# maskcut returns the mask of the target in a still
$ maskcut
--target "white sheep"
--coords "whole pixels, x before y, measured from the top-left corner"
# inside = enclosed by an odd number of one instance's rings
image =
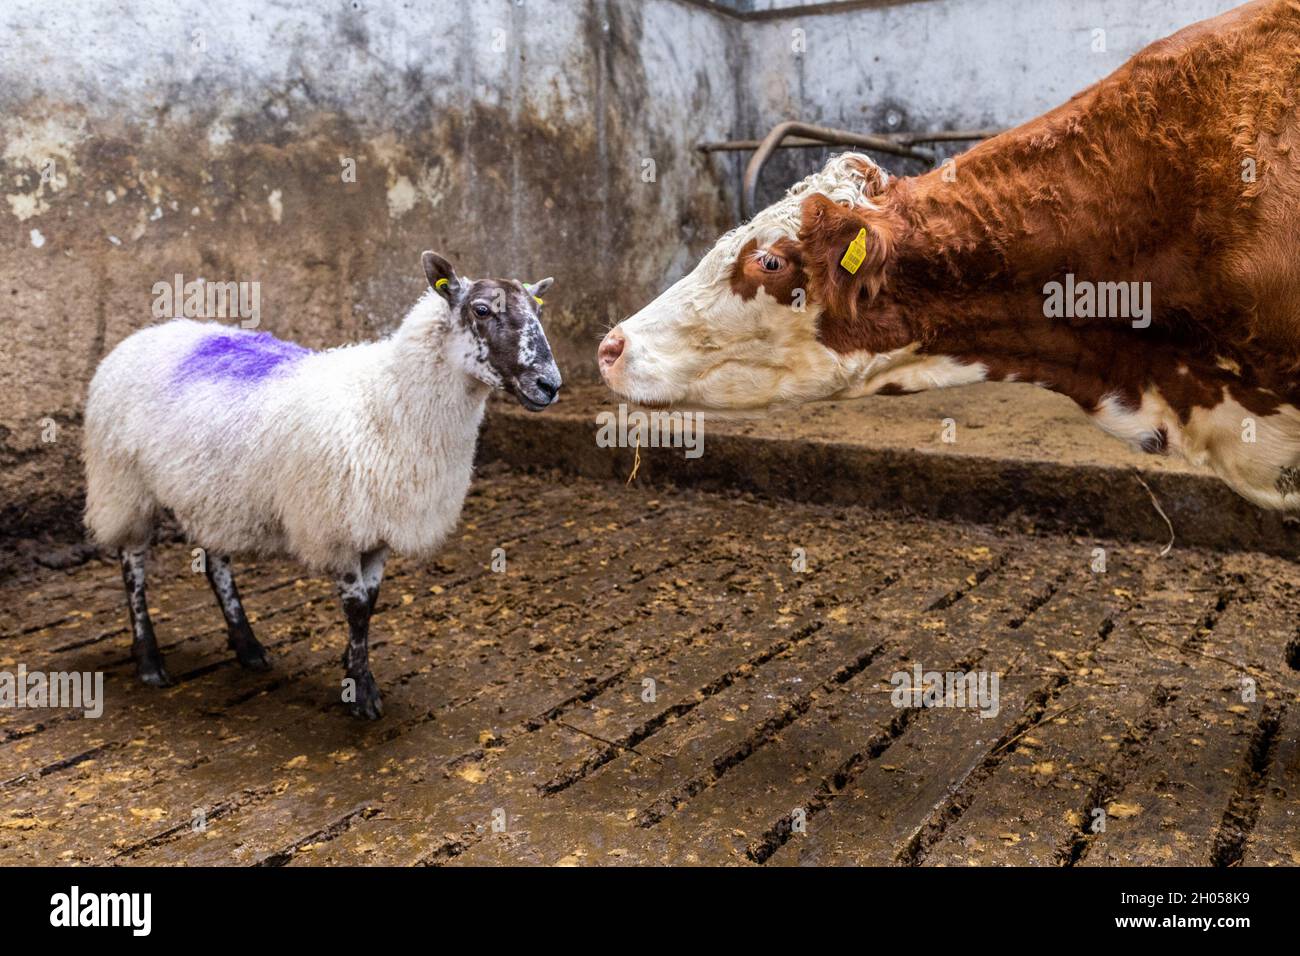
[[[86,523],[99,546],[120,550],[133,636],[132,651],[141,680],[160,687],[170,682],[150,623],[145,594],[145,560],[157,511],[169,508],[189,539],[207,552],[206,573],[227,622],[230,645],[244,667],[266,669],[266,653],[253,635],[230,572],[231,552],[292,555],[311,569],[335,575],[349,627],[344,698],[353,713],[375,719],[382,714],[381,698],[368,664],[368,628],[388,552],[422,556],[437,550],[457,523],[471,477],[477,435],[491,389],[504,387],[532,412],[553,403],[562,381],[539,320],[541,296],[551,283],[459,278],[447,260],[425,251],[422,262],[430,287],[391,337],[318,353],[263,333],[179,318],[129,335],[101,362],[91,383],[85,413]]]

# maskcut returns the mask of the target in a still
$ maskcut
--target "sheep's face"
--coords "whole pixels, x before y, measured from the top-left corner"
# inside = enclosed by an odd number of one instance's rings
[[[463,337],[466,347],[461,352],[466,372],[491,387],[505,389],[530,411],[540,411],[556,400],[562,381],[540,321],[543,295],[554,281],[549,277],[532,284],[511,280],[487,279],[476,280],[457,275],[448,262],[431,252],[424,252],[422,261],[431,286],[450,303],[454,333]]]

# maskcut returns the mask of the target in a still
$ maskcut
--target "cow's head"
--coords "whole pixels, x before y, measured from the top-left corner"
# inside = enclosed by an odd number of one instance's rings
[[[867,380],[911,351],[912,336],[898,319],[870,313],[869,304],[881,287],[899,223],[875,201],[886,188],[887,175],[865,155],[848,153],[833,158],[824,169],[793,187],[784,198],[723,237],[690,274],[607,334],[598,351],[598,362],[606,384],[627,399],[647,405],[679,405],[713,409],[756,409],[865,393]],[[861,262],[841,264],[852,245],[861,256]]]

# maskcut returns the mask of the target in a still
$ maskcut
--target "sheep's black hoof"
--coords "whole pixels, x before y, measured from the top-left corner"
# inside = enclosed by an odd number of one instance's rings
[[[375,697],[362,701],[358,701],[349,705],[351,716],[374,720],[379,720],[383,715],[382,699],[377,695]]]
[[[161,661],[142,661],[137,663],[137,673],[139,678],[144,684],[155,687],[166,687],[171,686],[172,682]]]
[[[375,680],[369,673],[361,677],[355,678],[356,700],[349,703],[349,710],[352,716],[372,720],[376,720],[382,717],[383,711],[382,699]]]
[[[255,671],[267,671],[271,669],[271,662],[265,649],[254,640],[251,644],[244,644],[233,647],[238,661],[242,667]]]

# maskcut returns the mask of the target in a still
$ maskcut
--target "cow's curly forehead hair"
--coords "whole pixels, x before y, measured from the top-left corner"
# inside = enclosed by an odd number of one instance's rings
[[[853,207],[877,208],[874,199],[884,189],[888,179],[887,174],[864,153],[845,152],[832,157],[823,168],[792,186],[782,199],[761,211],[752,219],[722,236],[697,267],[701,291],[708,295],[726,288],[730,270],[746,244],[755,238],[763,248],[781,238],[797,239],[801,225],[803,200],[814,194],[822,194],[835,203]]]

